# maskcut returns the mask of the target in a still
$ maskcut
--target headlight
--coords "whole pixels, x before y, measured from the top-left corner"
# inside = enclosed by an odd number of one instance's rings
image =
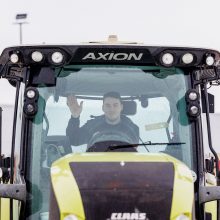
[[[75,215],[71,214],[72,215],[69,215],[65,217],[64,216],[64,220],[79,220]]]
[[[176,219],[177,220],[189,220],[191,219],[187,216],[183,214],[179,215]]]

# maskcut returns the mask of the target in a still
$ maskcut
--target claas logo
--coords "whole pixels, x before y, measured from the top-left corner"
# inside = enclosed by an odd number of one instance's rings
[[[112,213],[111,216],[111,218],[107,220],[150,220],[149,217],[148,219],[146,213]]]

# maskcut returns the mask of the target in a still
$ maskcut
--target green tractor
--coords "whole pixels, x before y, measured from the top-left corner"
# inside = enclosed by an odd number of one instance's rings
[[[0,76],[7,79],[16,89],[15,105],[11,152],[10,158],[1,154],[0,220],[169,220],[219,220],[220,178],[218,157],[212,145],[209,115],[214,104],[207,91],[210,84],[220,79],[220,53],[214,50],[179,47],[153,47],[132,43],[133,44],[110,41],[67,46],[56,45],[22,46],[7,48],[3,51],[0,60],[1,69]],[[208,159],[204,158],[203,127],[207,127],[209,147],[214,158]],[[206,123],[202,122],[201,115],[205,111]]]

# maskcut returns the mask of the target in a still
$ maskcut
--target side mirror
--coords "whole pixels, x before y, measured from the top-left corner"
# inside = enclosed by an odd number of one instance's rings
[[[7,156],[7,157],[3,155],[1,158],[0,166],[6,168],[10,168],[11,160],[11,158]]]

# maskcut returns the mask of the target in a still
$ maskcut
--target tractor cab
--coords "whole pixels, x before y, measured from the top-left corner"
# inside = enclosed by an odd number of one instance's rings
[[[96,43],[70,46],[25,46],[6,48],[0,57],[1,77],[7,79],[16,88],[15,109],[10,164],[6,163],[9,158],[1,157],[1,180],[0,189],[1,205],[9,201],[8,209],[11,216],[0,220],[102,220],[129,219],[156,220],[205,219],[211,215],[213,220],[218,216],[218,199],[220,199],[219,180],[218,157],[212,145],[209,118],[209,106],[211,105],[207,89],[210,82],[218,80],[220,76],[219,65],[220,55],[216,50],[170,47],[153,47],[131,44],[117,44],[113,42],[105,44]],[[205,161],[204,154],[201,112],[206,112],[209,146],[215,158],[211,161]],[[207,165],[214,180],[212,186],[207,186],[205,179]]]

